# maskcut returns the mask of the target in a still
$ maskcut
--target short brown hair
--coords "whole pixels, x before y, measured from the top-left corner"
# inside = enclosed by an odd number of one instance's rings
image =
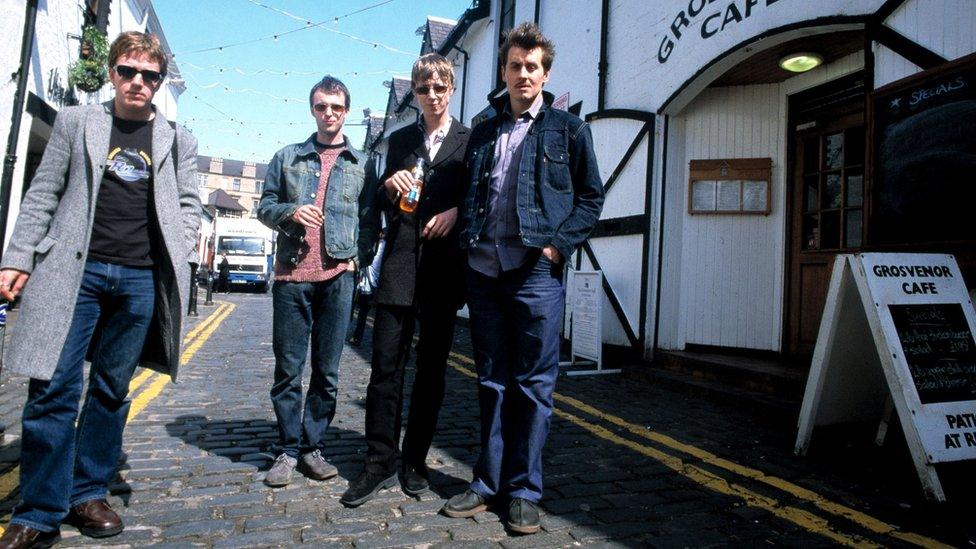
[[[345,106],[348,111],[351,103],[350,93],[348,89],[342,81],[335,77],[330,75],[326,75],[311,88],[309,95],[309,100],[310,106],[314,106],[313,103],[314,96],[316,91],[321,91],[325,94],[335,94],[342,93],[345,98]]]
[[[454,87],[455,83],[454,71],[452,63],[439,53],[428,53],[420,57],[413,65],[411,75],[411,83],[412,87],[416,87],[435,75],[439,76],[449,86]]]
[[[151,33],[144,33],[136,31],[127,31],[119,34],[111,45],[109,52],[109,68],[114,68],[120,56],[138,53],[145,54],[159,65],[159,70],[164,76],[167,74],[168,60],[158,37]]]
[[[502,67],[506,64],[509,51],[513,46],[529,51],[536,48],[542,48],[542,66],[547,73],[551,68],[555,54],[554,44],[544,36],[537,25],[528,22],[524,22],[506,32],[499,50],[499,63]]]

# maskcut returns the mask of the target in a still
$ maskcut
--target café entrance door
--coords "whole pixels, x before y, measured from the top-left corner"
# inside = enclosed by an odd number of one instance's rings
[[[853,253],[861,250],[864,238],[865,156],[864,87],[862,77],[831,83],[790,99],[790,127],[791,153],[788,183],[788,203],[790,234],[788,242],[788,293],[785,350],[788,355],[803,357],[811,355],[815,345],[826,297],[833,260],[838,253]]]

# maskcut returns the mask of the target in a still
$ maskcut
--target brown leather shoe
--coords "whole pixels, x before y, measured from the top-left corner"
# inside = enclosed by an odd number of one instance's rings
[[[33,528],[18,524],[10,524],[0,538],[0,549],[6,549],[49,548],[60,540],[60,536],[59,531],[49,532],[43,532]]]
[[[111,508],[105,499],[87,501],[73,507],[68,518],[79,529],[81,533],[87,536],[97,538],[109,537],[119,534],[124,528],[121,518]]]

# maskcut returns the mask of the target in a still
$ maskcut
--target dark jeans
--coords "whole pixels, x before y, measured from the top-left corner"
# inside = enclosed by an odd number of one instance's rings
[[[457,309],[451,305],[428,300],[418,308],[377,304],[373,333],[373,350],[370,381],[367,390],[366,413],[367,468],[379,472],[391,472],[395,470],[401,426],[401,413],[403,406],[403,381],[405,365],[408,359],[414,330],[415,320],[419,320],[419,341],[417,346],[416,375],[412,391],[407,429],[403,444],[403,462],[426,476],[425,460],[432,442],[444,393],[444,378],[447,358],[452,346]]]
[[[121,448],[123,430],[130,404],[126,399],[129,383],[142,351],[154,311],[155,285],[153,270],[89,261],[85,266],[72,320],[62,352],[51,380],[30,379],[27,401],[23,410],[20,473],[21,502],[14,511],[11,522],[50,532],[58,529],[70,507],[90,500],[106,498],[108,484],[115,476]],[[100,330],[93,350],[88,389],[79,418],[78,409],[83,383],[84,360],[97,324]]]
[[[273,349],[275,357],[274,383],[270,393],[278,425],[281,451],[296,459],[301,453],[324,447],[325,435],[335,413],[340,358],[349,321],[354,280],[354,274],[346,272],[333,279],[322,282],[276,282],[273,287]],[[308,353],[311,337],[311,376],[303,407],[302,400],[302,372]]]
[[[467,290],[474,355],[478,377],[481,420],[481,452],[470,488],[484,497],[504,496],[539,501],[542,494],[542,451],[547,437],[552,409],[552,396],[558,371],[559,339],[565,295],[562,280],[562,269],[541,256],[522,268],[503,273],[497,278],[491,278],[468,268]]]

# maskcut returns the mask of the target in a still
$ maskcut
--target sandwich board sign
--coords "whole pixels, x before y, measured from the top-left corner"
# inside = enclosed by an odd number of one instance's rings
[[[942,254],[863,253],[836,257],[826,302],[801,409],[795,452],[805,455],[814,426],[861,420],[880,420],[879,436],[883,436],[889,413],[897,413],[926,497],[944,502],[945,496],[934,465],[941,463],[976,459],[976,314],[954,256]]]
[[[596,365],[594,370],[570,370],[565,373],[570,376],[593,374],[620,373],[621,369],[603,369],[602,364],[602,316],[603,284],[602,271],[596,270],[590,271],[572,270],[569,287],[570,291],[568,311],[570,315],[571,355],[569,362],[560,362],[560,366],[574,366],[581,363]],[[584,361],[577,361],[581,357]]]

